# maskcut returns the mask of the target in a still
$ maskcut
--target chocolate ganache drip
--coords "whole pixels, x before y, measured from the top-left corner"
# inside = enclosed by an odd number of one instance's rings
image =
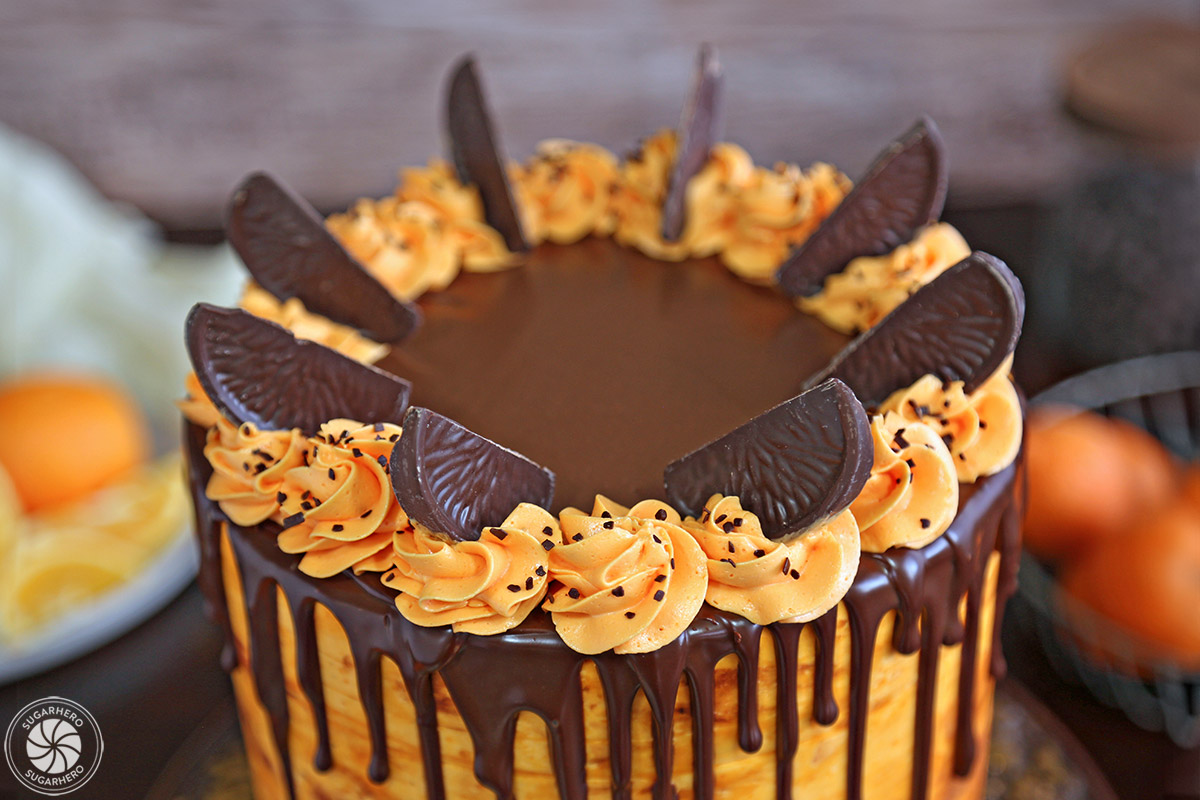
[[[319,581],[299,573],[296,559],[277,549],[271,523],[252,530],[232,525],[202,491],[196,494],[202,560],[200,582],[212,613],[230,637],[220,558],[220,530],[227,529],[243,587],[249,640],[246,666],[268,716],[289,792],[293,782],[287,736],[289,723],[275,602],[280,588],[294,620],[297,680],[313,711],[319,745],[311,756],[316,770],[330,769],[331,760],[314,620],[315,605],[325,606],[346,630],[372,745],[367,777],[381,783],[389,774],[380,664],[384,655],[397,663],[416,714],[428,798],[445,798],[432,676],[441,676],[473,740],[476,778],[501,798],[513,798],[513,744],[518,713],[529,710],[546,722],[560,797],[586,798],[583,705],[581,670],[589,660],[596,669],[605,696],[614,798],[631,797],[633,701],[640,690],[647,698],[652,716],[656,798],[674,798],[672,729],[677,689],[686,682],[693,718],[693,778],[696,798],[714,797],[714,671],[719,660],[733,653],[738,663],[738,740],[743,751],[755,752],[763,745],[757,706],[759,652],[764,627],[705,605],[683,636],[657,651],[638,655],[581,655],[564,646],[545,613],[537,611],[512,631],[488,637],[452,633],[449,628],[420,628],[397,612],[390,589],[347,573]],[[1012,491],[1019,464],[963,489],[958,516],[946,534],[923,549],[864,554],[856,581],[843,601],[850,632],[851,675],[847,798],[861,799],[871,671],[879,625],[890,610],[897,614],[893,646],[901,653],[919,653],[913,797],[927,797],[940,645],[962,644],[953,770],[962,777],[971,770],[977,752],[972,716],[988,560],[998,551],[997,609],[1014,590],[1019,544],[1019,508]],[[840,609],[836,608],[811,623],[769,625],[777,666],[776,797],[792,798],[793,763],[802,723],[796,701],[800,635],[807,624],[815,634],[813,722],[832,725],[841,713],[833,693],[834,638]],[[192,425],[185,441],[192,485],[203,489],[211,470],[203,455],[203,431]],[[1003,675],[998,610],[991,641],[991,675]],[[966,614],[961,622],[957,610],[965,594]]]

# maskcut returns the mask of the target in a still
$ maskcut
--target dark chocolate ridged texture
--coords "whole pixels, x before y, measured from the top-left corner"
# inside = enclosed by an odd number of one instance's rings
[[[388,422],[399,423],[407,409],[411,388],[407,381],[347,357],[317,343],[297,339],[286,329],[238,309],[227,309],[201,303],[193,307],[186,321],[186,342],[190,359],[204,392],[227,419],[239,425],[248,422],[262,429],[298,429],[311,436],[327,421],[343,417],[367,423]]]
[[[548,508],[553,498],[554,474],[523,456],[474,433],[456,422],[425,408],[412,407],[404,417],[402,437],[393,450],[390,464],[391,482],[400,505],[411,519],[429,529],[460,541],[477,540],[484,526],[498,526],[516,506],[524,501]]]
[[[683,110],[676,138],[676,155],[669,181],[667,195],[663,202],[661,234],[664,240],[672,242],[680,239],[686,223],[686,192],[689,181],[706,165],[712,147],[719,141],[723,125],[723,73],[714,48],[706,43],[700,48],[691,90]]]
[[[307,202],[267,173],[257,172],[246,177],[232,195],[226,217],[226,236],[256,283],[280,300],[298,298],[307,310],[354,329],[379,342],[398,342],[410,334],[420,322],[420,313],[414,306],[397,300],[343,248],[325,227],[323,220]]]
[[[782,290],[792,296],[807,296],[820,292],[828,275],[842,270],[855,257],[882,255],[912,240],[919,228],[936,220],[942,211],[947,185],[947,170],[945,149],[936,125],[927,117],[922,117],[913,127],[881,152],[851,192],[807,240],[797,247],[777,271],[776,278]]]
[[[714,493],[738,496],[745,508],[760,517],[764,534],[773,539],[789,539],[850,506],[871,473],[873,446],[866,413],[849,388],[840,381],[831,379],[764,413],[714,441],[667,466],[664,477],[667,500],[678,509],[698,517],[706,500]]]
[[[445,119],[452,159],[462,183],[474,185],[479,193],[486,223],[500,233],[511,252],[522,252],[530,249],[523,230],[498,138],[472,56],[465,56],[453,67],[448,87]]]
[[[865,405],[880,404],[894,391],[909,386],[928,373],[946,381],[965,381],[965,392],[974,391],[999,368],[1016,346],[1023,323],[1025,303],[1022,285],[1002,261],[978,250],[921,288],[872,328],[852,341],[810,384],[835,376],[850,386]]]

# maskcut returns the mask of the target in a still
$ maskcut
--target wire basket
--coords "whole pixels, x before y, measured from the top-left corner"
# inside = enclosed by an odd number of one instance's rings
[[[1063,592],[1051,569],[1027,553],[1022,558],[1020,586],[1016,600],[1024,612],[1014,616],[1030,622],[1056,670],[1067,681],[1084,685],[1100,702],[1123,711],[1132,722],[1148,730],[1165,732],[1181,748],[1200,744],[1200,674],[1188,673],[1154,655],[1155,649]],[[1063,381],[1035,397],[1031,405],[1073,405],[1136,424],[1158,438],[1175,455],[1188,461],[1200,460],[1200,352],[1189,351],[1132,359],[1093,370]]]

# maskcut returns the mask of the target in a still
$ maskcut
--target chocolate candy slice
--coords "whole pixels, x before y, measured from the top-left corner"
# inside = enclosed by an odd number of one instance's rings
[[[554,474],[512,450],[507,449],[428,409],[414,406],[403,419],[403,434],[393,450],[390,465],[391,480],[396,497],[409,517],[432,531],[442,533],[458,541],[477,540],[483,527],[499,525],[522,501],[548,508],[553,496]]]
[[[378,342],[400,342],[419,325],[420,313],[414,306],[397,300],[344,249],[325,227],[322,219],[307,202],[270,175],[259,171],[246,177],[233,194],[227,211],[226,228],[228,239],[256,282],[280,300],[298,298],[308,310],[357,329]]]
[[[475,185],[478,189],[487,223],[501,234],[511,252],[522,252],[529,249],[522,227],[499,144],[491,122],[491,117],[476,70],[474,57],[467,55],[453,67],[447,94],[446,123],[452,159],[462,183]]]
[[[860,182],[808,239],[798,247],[778,269],[776,276],[780,289],[791,296],[809,296],[820,291],[827,276],[843,269],[854,257],[884,254],[913,239],[916,230],[938,218],[943,207],[947,181],[947,167],[945,149],[936,125],[927,117],[922,117],[913,127],[879,154]]]
[[[662,238],[667,241],[677,241],[684,230],[686,207],[686,190],[689,182],[706,164],[711,148],[719,141],[723,124],[723,72],[713,47],[705,43],[700,49],[691,90],[683,111],[677,134],[677,153],[662,210]]]
[[[967,392],[973,391],[996,370],[1015,347],[1021,331],[1025,307],[1022,285],[1001,260],[978,250],[917,291],[875,326],[851,342],[809,385],[834,376],[849,385],[864,404],[873,405],[883,402],[894,390],[909,386],[925,374],[933,374],[945,381],[963,380]]]
[[[407,407],[411,389],[410,383],[373,367],[362,364],[314,342],[299,340],[284,328],[239,309],[228,309],[201,303],[191,309],[184,329],[190,359],[204,391],[226,418],[238,425],[248,421],[263,429],[299,429],[306,434],[315,434],[322,423],[338,418],[348,418],[366,423],[387,422],[399,423]]]
[[[664,476],[667,500],[676,508],[697,517],[713,492],[739,496],[744,507],[759,516],[765,535],[776,540],[789,539],[848,507],[860,492],[870,474],[873,458],[873,446],[866,412],[848,387],[839,380],[829,380],[762,414],[720,438],[667,466]]]

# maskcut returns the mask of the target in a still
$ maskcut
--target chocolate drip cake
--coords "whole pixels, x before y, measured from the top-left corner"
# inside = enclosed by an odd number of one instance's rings
[[[182,405],[206,600],[222,631],[257,798],[710,797],[982,798],[994,683],[1004,669],[996,635],[1017,568],[1022,403],[1007,373],[1024,314],[1023,293],[1007,268],[938,221],[945,190],[945,154],[935,125],[924,119],[885,149],[856,185],[829,165],[756,167],[739,147],[720,141],[721,67],[704,47],[678,129],[654,134],[622,161],[595,145],[549,140],[524,164],[506,162],[472,61],[459,62],[450,79],[445,118],[452,162],[405,171],[396,194],[323,219],[269,175],[250,176],[231,200],[227,232],[252,277],[239,310],[197,305],[187,321],[187,341],[195,369]]]

